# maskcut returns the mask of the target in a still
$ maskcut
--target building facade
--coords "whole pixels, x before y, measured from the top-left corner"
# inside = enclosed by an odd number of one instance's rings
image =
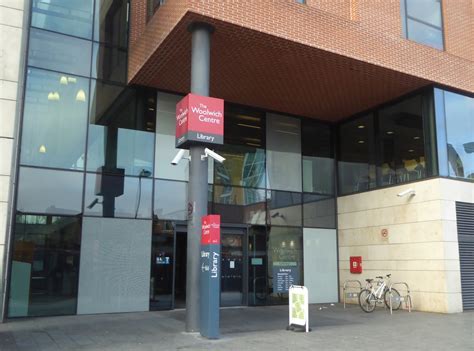
[[[189,163],[185,160],[174,166],[170,163],[175,155],[175,111],[177,102],[190,91],[191,65],[191,23],[202,22],[211,26],[210,96],[225,99],[224,144],[214,149],[227,159],[223,164],[209,162],[208,212],[222,215],[221,306],[286,304],[288,295],[278,289],[274,276],[279,268],[291,269],[296,283],[308,286],[311,303],[339,302],[344,281],[392,273],[392,281],[408,282],[416,310],[451,313],[474,308],[474,55],[474,2],[470,0],[400,0],[378,1],[344,0],[219,1],[169,0],[92,0],[80,1],[0,0],[0,28],[3,47],[0,62],[0,148],[0,263],[3,318],[158,310],[183,307],[186,294],[186,240],[187,236]],[[362,256],[363,274],[355,275],[349,272],[349,257]]]

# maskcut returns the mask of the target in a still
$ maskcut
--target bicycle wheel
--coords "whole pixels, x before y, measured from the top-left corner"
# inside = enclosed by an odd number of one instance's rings
[[[390,308],[390,300],[391,298],[392,306],[392,310],[396,310],[400,309],[401,305],[401,300],[399,292],[395,289],[392,288],[391,292],[390,294],[390,290],[386,290],[384,294],[384,301],[387,308]]]
[[[364,289],[360,292],[359,297],[359,304],[362,310],[367,313],[373,312],[376,306],[376,298],[372,293],[370,290]]]

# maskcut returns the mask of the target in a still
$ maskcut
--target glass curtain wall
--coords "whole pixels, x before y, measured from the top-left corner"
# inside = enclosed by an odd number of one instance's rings
[[[43,1],[35,0],[31,2],[31,24],[29,38],[17,202],[17,213],[13,240],[14,254],[11,275],[9,317],[67,314],[76,313],[80,248],[83,214],[93,216],[139,218],[151,218],[152,182],[149,178],[153,170],[153,152],[142,151],[148,145],[153,151],[154,135],[154,119],[149,108],[154,106],[154,94],[139,88],[125,88],[126,76],[128,32],[128,0]]]
[[[423,179],[437,174],[437,164],[434,115],[432,89],[413,96],[409,96],[398,102],[374,111],[369,114],[354,118],[344,123],[339,126],[339,147],[338,170],[339,194],[344,195],[368,190],[380,187],[400,184]]]
[[[435,89],[435,97],[437,132],[440,175],[461,179],[474,180],[474,98],[452,92],[439,89]]]

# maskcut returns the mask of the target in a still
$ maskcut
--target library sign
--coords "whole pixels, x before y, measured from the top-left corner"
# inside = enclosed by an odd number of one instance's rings
[[[200,290],[201,294],[200,305],[200,331],[201,335],[210,339],[215,339],[219,338],[219,314],[220,300],[221,260],[220,215],[207,215],[202,217],[201,250],[201,261]]]
[[[176,148],[188,148],[192,144],[199,144],[208,145],[223,144],[224,128],[224,100],[216,98],[201,96],[190,93],[181,100],[176,106],[176,137],[175,144]]]

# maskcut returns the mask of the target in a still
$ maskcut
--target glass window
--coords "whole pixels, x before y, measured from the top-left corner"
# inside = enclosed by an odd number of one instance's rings
[[[20,169],[17,204],[17,211],[23,212],[64,215],[76,215],[82,213],[83,173],[77,172],[71,172],[22,167]]]
[[[163,220],[161,219],[176,220],[187,220],[187,209],[188,183],[186,182],[169,181],[161,180],[155,180],[154,214],[154,219]]]
[[[301,142],[301,124],[299,119],[275,114],[267,113],[266,139],[267,149],[267,156],[266,161],[267,165],[268,181],[267,188],[278,190],[297,191],[302,191]]]
[[[303,191],[324,194],[334,194],[334,158],[332,148],[331,126],[306,119],[302,120],[302,143],[303,165]]]
[[[471,179],[474,179],[474,98],[446,91],[444,91],[444,100],[446,119],[447,147],[448,165],[449,176]]]
[[[336,228],[336,202],[335,198],[317,194],[308,194],[304,193],[303,196],[303,226],[306,227],[329,228]]]
[[[93,46],[92,67],[91,76],[102,80],[123,83],[125,84],[127,80],[127,49],[114,47],[107,44],[102,44],[94,43]]]
[[[373,119],[373,115],[368,115],[342,124],[339,129],[339,150],[338,171],[339,193],[344,194],[368,190],[374,188],[376,184],[375,157]]]
[[[90,76],[92,42],[85,40],[71,37],[54,33],[32,28],[30,32],[30,37],[28,54],[28,65],[30,66],[84,76]]]
[[[443,37],[442,9],[441,4],[441,0],[401,0],[401,7],[403,23],[403,28],[405,37],[416,42],[430,46],[441,50],[444,48]]]
[[[179,95],[175,95],[159,92],[157,98],[156,129],[155,156],[155,176],[159,178],[188,181],[189,163],[185,158],[175,166],[171,165],[171,161],[179,150],[175,148],[176,110],[176,105],[183,97]]]
[[[70,169],[83,169],[86,134],[87,108],[87,102],[89,98],[89,80],[64,74],[29,68],[27,72],[27,76],[23,122],[21,152],[21,164]]]
[[[213,212],[221,215],[221,222],[234,223],[265,224],[266,205],[265,200],[265,190],[261,189],[245,188],[227,185],[228,186],[222,186],[214,185],[214,205]]]
[[[86,185],[84,214],[91,216],[133,218],[146,219],[151,217],[152,180],[148,179],[144,176],[134,177],[124,177],[123,175],[95,174],[86,174]]]
[[[155,119],[154,108],[155,104],[154,93],[150,94],[147,90],[128,88],[107,84],[97,81],[93,81],[91,87],[91,109],[88,142],[88,156],[87,169],[94,172],[99,171],[109,172],[113,174],[123,169],[126,175],[149,176],[153,175],[153,163],[154,127]]]
[[[268,209],[267,224],[283,226],[302,226],[302,194],[300,193],[277,191],[271,191],[267,190],[267,203]]]
[[[291,270],[292,284],[297,285],[303,285],[303,262],[302,233],[302,228],[271,227],[268,236],[268,272],[269,281],[268,285],[270,289],[269,299],[267,300],[269,304],[288,304],[288,295],[283,284],[278,284],[278,278],[277,273],[280,269]]]
[[[252,147],[236,145],[225,145],[218,148],[218,153],[227,159],[222,163],[214,163],[214,169],[215,173],[214,180],[216,184],[231,185],[235,185],[248,187],[261,188],[265,188],[265,150]]]
[[[224,136],[225,144],[240,145],[256,148],[265,148],[265,113],[258,110],[227,104],[225,106],[225,115]]]
[[[92,22],[93,0],[70,0],[66,1],[62,0],[32,0],[32,15],[31,26],[89,39],[92,37]]]
[[[154,221],[153,225],[151,251],[151,267],[150,290],[150,310],[156,310],[171,309],[173,300],[173,272],[175,264],[174,259],[174,228],[172,222],[168,221]]]
[[[117,47],[126,48],[128,43],[128,0],[116,0],[112,1],[106,0],[96,0],[95,5],[94,28],[94,40],[103,43],[107,43]]]
[[[424,144],[422,105],[422,97],[419,95],[403,101],[397,104],[381,110],[379,113],[379,143],[378,151],[380,152],[378,170],[379,185],[388,185],[413,181],[427,177],[426,166],[426,160]]]
[[[77,301],[79,266],[79,260],[81,236],[81,219],[72,217],[37,216],[29,215],[17,215],[15,228],[11,272],[10,296],[8,313],[10,317],[59,315],[75,314]]]

